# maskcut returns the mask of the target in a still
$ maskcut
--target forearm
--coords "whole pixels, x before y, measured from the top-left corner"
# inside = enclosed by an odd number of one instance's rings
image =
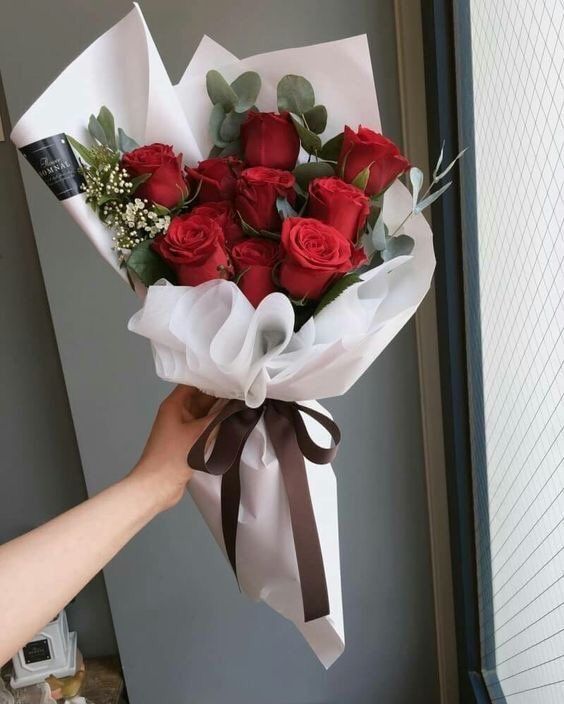
[[[41,628],[53,618],[131,538],[163,508],[161,495],[154,477],[141,472],[129,476],[89,500],[34,530],[0,547],[0,664],[7,660]]]

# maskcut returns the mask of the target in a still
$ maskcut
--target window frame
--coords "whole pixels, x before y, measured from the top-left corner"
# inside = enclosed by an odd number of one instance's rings
[[[470,14],[468,0],[425,0],[421,2],[427,107],[429,153],[438,156],[444,141],[446,158],[457,154],[463,146],[468,148],[469,153],[448,192],[431,206],[437,265],[435,277],[439,347],[441,397],[442,401],[453,581],[460,700],[461,704],[490,704],[491,699],[481,673],[481,655],[471,447],[467,347],[467,328],[465,298],[464,257],[477,248],[477,232],[474,220],[464,215],[461,198],[471,207],[475,192],[475,183],[472,124],[472,90]],[[463,92],[457,89],[462,85],[466,88]]]

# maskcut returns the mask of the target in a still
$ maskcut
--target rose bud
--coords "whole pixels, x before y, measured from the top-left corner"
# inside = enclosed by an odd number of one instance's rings
[[[343,274],[359,266],[365,258],[361,250],[355,250],[350,240],[344,237],[338,230],[315,219],[295,217],[284,220],[281,233],[282,262],[279,273],[280,285],[294,298],[319,299],[330,284]]]
[[[400,175],[410,168],[410,163],[401,153],[393,142],[382,135],[360,125],[357,133],[345,126],[343,142],[338,162],[337,170],[346,182],[352,182],[361,171],[370,166],[370,175],[365,190],[368,195],[380,194]]]
[[[203,215],[216,220],[221,227],[224,235],[226,246],[228,250],[232,247],[244,237],[243,231],[239,219],[230,203],[226,201],[220,201],[222,202],[206,203],[196,206],[191,212],[192,215]]]
[[[364,228],[370,210],[368,197],[358,188],[335,177],[313,179],[309,186],[309,196],[307,208],[307,215],[334,227],[353,243],[357,241],[359,232]]]
[[[170,145],[156,143],[122,154],[121,166],[133,177],[150,174],[150,178],[139,186],[135,193],[136,197],[143,198],[167,208],[173,208],[187,196],[188,190],[182,172],[182,154],[175,155]]]
[[[196,286],[207,281],[220,278],[230,278],[231,272],[228,256],[225,249],[223,232],[218,222],[210,217],[188,213],[173,218],[166,233],[156,238],[151,247],[163,260],[169,264],[176,274],[179,285],[190,286]]]
[[[243,150],[244,160],[249,166],[262,166],[284,170],[292,170],[296,164],[300,148],[300,142],[298,134],[289,113],[285,112],[280,114],[264,112],[250,111],[241,127],[240,136]]]
[[[185,172],[193,193],[199,188],[197,199],[199,203],[226,201],[232,200],[234,194],[236,181],[244,167],[242,162],[234,156],[223,158],[211,158],[200,162],[197,168],[186,167]]]
[[[280,250],[279,243],[265,238],[252,237],[242,241],[235,245],[231,251],[236,273],[241,275],[238,283],[239,287],[250,302],[256,308],[265,297],[276,290],[272,275],[275,266],[279,260]]]
[[[276,206],[276,201],[278,197],[286,198],[292,205],[295,201],[295,177],[289,172],[259,166],[246,169],[242,173],[237,183],[234,202],[235,208],[245,222],[257,230],[265,230],[274,231],[279,229],[281,221]]]

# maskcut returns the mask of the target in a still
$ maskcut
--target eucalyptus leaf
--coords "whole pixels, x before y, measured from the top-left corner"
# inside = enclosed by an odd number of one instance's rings
[[[319,302],[315,310],[314,315],[318,315],[323,309],[335,300],[347,289],[351,286],[362,281],[362,278],[357,274],[353,272],[345,275],[338,280],[328,289]]]
[[[370,169],[373,163],[367,165],[364,169],[357,174],[351,182],[351,185],[355,186],[364,192],[368,183],[370,176]]]
[[[241,156],[242,152],[240,140],[236,140],[231,142],[224,147],[220,152],[219,156],[223,157],[232,156]]]
[[[423,173],[420,169],[416,167],[412,167],[409,172],[409,176],[412,188],[412,210],[415,211],[417,204],[419,194],[423,183],[424,177]]]
[[[315,97],[314,90],[310,82],[301,76],[289,74],[283,77],[279,82],[277,88],[277,98],[278,110],[281,112],[287,111],[299,115],[305,113],[313,108],[315,104]]]
[[[127,260],[127,269],[135,273],[145,286],[150,286],[160,279],[164,278],[173,284],[176,283],[176,278],[171,268],[151,248],[151,244],[152,240],[144,240],[133,249]]]
[[[115,121],[112,113],[106,106],[102,106],[97,117],[97,121],[103,130],[106,138],[106,144],[114,151],[117,149]]]
[[[214,144],[222,148],[227,146],[227,142],[221,139],[220,134],[221,127],[225,118],[225,111],[223,107],[220,103],[216,103],[212,109],[209,120],[209,134]]]
[[[322,145],[320,137],[316,134],[302,125],[300,121],[293,116],[292,115],[292,120],[295,126],[299,136],[301,144],[305,151],[310,154],[314,154],[320,150]]]
[[[383,261],[388,261],[396,257],[410,254],[414,246],[414,240],[408,235],[404,234],[389,238],[385,249],[381,254]]]
[[[369,238],[372,245],[376,251],[382,251],[386,249],[387,243],[387,229],[385,225],[382,212],[381,211],[370,233],[370,237]]]
[[[286,219],[290,217],[295,217],[298,215],[296,211],[290,204],[287,199],[288,198],[277,197],[276,202],[276,207],[279,214],[282,220]]]
[[[443,140],[440,153],[437,162],[433,171],[432,178],[436,179],[438,173],[443,160],[444,154],[445,141]]]
[[[239,113],[243,113],[250,109],[257,100],[261,87],[261,79],[258,73],[251,71],[247,71],[242,74],[231,83],[231,88],[237,97],[234,107],[235,111]]]
[[[211,149],[208,155],[208,158],[215,158],[221,156],[222,152],[224,148],[223,147],[214,145]]]
[[[344,138],[344,133],[339,133],[325,143],[319,153],[320,158],[336,162],[339,158]]]
[[[94,156],[91,150],[86,147],[69,135],[67,133],[66,138],[73,148],[78,154],[84,162],[90,165],[94,164]]]
[[[138,148],[139,146],[137,142],[126,134],[121,127],[118,130],[118,144],[119,148],[122,153],[126,153]]]
[[[448,173],[467,150],[467,147],[460,151],[457,155],[449,164],[444,170],[434,176],[435,180],[440,180]]]
[[[448,182],[436,191],[430,194],[425,198],[419,202],[413,212],[416,214],[422,213],[421,212],[435,201],[449,188],[452,182]]]
[[[303,114],[303,118],[305,123],[310,130],[318,135],[324,132],[327,124],[327,109],[322,105],[317,105]]]
[[[88,130],[91,136],[101,144],[103,145],[107,145],[106,135],[103,128],[98,121],[96,117],[92,114],[90,117],[88,125]]]
[[[232,110],[238,102],[238,96],[234,89],[232,88],[218,71],[214,70],[209,70],[206,75],[206,86],[208,94],[214,106],[221,105],[226,112]]]
[[[226,114],[220,127],[219,134],[221,140],[228,143],[236,140],[239,138],[240,128],[247,116],[247,112],[237,112],[233,110]]]
[[[297,183],[306,193],[311,180],[319,178],[334,176],[335,172],[333,166],[326,162],[321,161],[317,162],[313,162],[298,165],[293,172]]]

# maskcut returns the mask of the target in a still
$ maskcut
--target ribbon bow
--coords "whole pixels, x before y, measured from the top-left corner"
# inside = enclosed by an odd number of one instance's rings
[[[279,462],[288,501],[302,595],[305,623],[328,615],[330,611],[324,564],[309,488],[304,457],[316,464],[328,464],[336,455],[341,435],[337,424],[320,412],[293,402],[267,399],[259,408],[250,408],[241,400],[231,400],[209,424],[193,446],[187,457],[188,463],[193,469],[222,476],[221,491],[221,512],[223,536],[228,558],[236,576],[236,539],[241,492],[240,479],[240,461],[246,441],[263,415],[267,432]],[[328,431],[335,443],[331,448],[320,447],[310,437],[301,413],[307,414]],[[220,428],[212,453],[206,461],[206,445],[215,428]]]

